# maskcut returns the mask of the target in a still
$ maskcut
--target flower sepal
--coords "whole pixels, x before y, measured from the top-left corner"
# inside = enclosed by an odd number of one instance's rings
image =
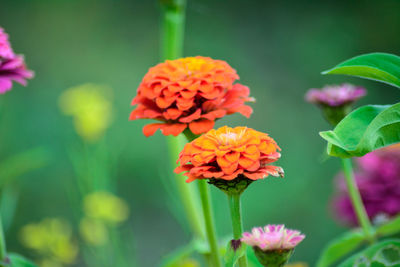
[[[269,250],[265,251],[256,246],[254,247],[253,248],[254,252],[258,260],[263,266],[274,267],[280,267],[285,265],[288,261],[293,253],[294,249],[283,249]]]
[[[352,111],[352,107],[351,104],[344,104],[346,105],[337,106],[321,105],[321,107],[323,114],[324,118],[333,126],[335,126],[345,117]]]
[[[253,180],[247,178],[242,175],[240,175],[235,179],[231,180],[227,180],[219,179],[212,178],[208,180],[208,183],[213,185],[225,193],[229,195],[240,194],[238,195],[242,194],[253,181]]]
[[[243,243],[240,239],[235,240],[234,238],[233,240],[229,241],[224,258],[225,262],[225,266],[236,266],[238,260],[246,254],[247,245]]]

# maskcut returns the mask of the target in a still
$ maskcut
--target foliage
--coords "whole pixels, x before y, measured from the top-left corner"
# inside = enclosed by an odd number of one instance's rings
[[[330,266],[342,258],[362,245],[365,240],[363,233],[359,230],[352,230],[354,231],[347,232],[333,240],[326,246],[319,258],[316,267],[325,267]]]
[[[400,266],[400,239],[394,239],[392,240],[385,240],[378,243],[370,246],[364,250],[351,257],[339,265],[338,267],[368,266],[374,266],[378,267],[383,266]],[[365,265],[359,265],[363,263]]]
[[[400,142],[400,134],[398,129],[400,129],[400,103],[386,106],[370,105],[364,106],[354,111],[347,116],[337,125],[333,131],[327,131],[319,133],[323,138],[328,141],[328,155],[344,158],[348,157],[361,156],[378,149],[395,143]]]
[[[355,76],[378,81],[389,84],[396,87],[400,88],[400,57],[392,54],[382,53],[371,53],[354,57],[339,64],[333,68],[329,70],[323,72],[323,74],[341,74]]]
[[[386,223],[381,225],[376,228],[376,235],[381,236],[388,236],[400,233],[400,215]]]
[[[45,148],[39,147],[22,152],[12,156],[9,158],[0,162],[0,176],[1,178],[0,183],[0,187],[1,187],[18,177],[33,170],[40,168],[44,166],[49,162],[50,158],[49,152]]]
[[[333,156],[346,157],[361,156],[380,148],[400,141],[400,104],[396,104],[391,106],[366,106],[360,108],[346,116],[336,127],[333,131],[320,132],[320,134],[324,139],[328,141],[328,153]],[[378,81],[400,88],[400,57],[391,54],[381,53],[373,53],[359,56],[358,56],[341,63],[328,71],[323,72],[323,74],[342,74],[355,76]]]
[[[24,257],[17,254],[10,254],[9,256],[10,264],[11,262],[10,267],[37,267],[35,264],[28,260],[24,258]]]

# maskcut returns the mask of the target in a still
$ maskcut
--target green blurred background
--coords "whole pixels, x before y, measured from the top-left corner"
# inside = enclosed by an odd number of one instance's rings
[[[19,229],[27,223],[46,217],[72,217],[74,207],[70,206],[65,187],[71,186],[74,175],[67,153],[67,148],[78,140],[70,118],[60,114],[57,98],[65,89],[88,82],[108,85],[114,89],[114,121],[106,136],[111,155],[118,154],[115,177],[118,181],[118,194],[129,203],[131,210],[130,226],[135,233],[135,238],[129,246],[136,248],[138,260],[142,266],[155,266],[162,256],[190,240],[180,207],[175,205],[166,191],[162,181],[171,171],[165,158],[167,153],[165,139],[160,133],[150,138],[143,137],[141,129],[148,121],[129,121],[130,103],[143,76],[149,67],[159,63],[160,10],[157,1],[90,1],[74,0],[62,1],[2,0],[0,4],[0,25],[9,33],[15,52],[25,54],[28,66],[37,74],[27,87],[15,86],[12,91],[0,97],[4,111],[0,123],[0,159],[21,151],[38,146],[48,147],[52,159],[46,167],[24,176],[20,181],[22,192],[13,224],[7,233],[8,249],[32,255],[22,247],[17,237]],[[330,209],[330,201],[333,190],[333,179],[339,167],[338,160],[321,161],[325,143],[318,137],[318,131],[330,129],[316,108],[303,101],[306,89],[336,83],[349,82],[367,87],[369,94],[360,103],[386,104],[398,101],[400,93],[392,87],[368,81],[340,76],[321,76],[321,72],[350,57],[363,53],[378,51],[400,54],[400,1],[313,1],[307,0],[285,1],[234,1],[188,0],[184,56],[202,55],[225,60],[237,70],[243,84],[248,85],[257,102],[252,105],[254,113],[249,120],[236,114],[220,120],[217,124],[233,126],[245,125],[270,134],[282,147],[282,159],[278,162],[286,171],[285,179],[271,178],[252,184],[243,196],[244,223],[245,229],[269,223],[282,223],[306,233],[307,238],[296,250],[293,260],[305,261],[313,265],[324,244],[345,229],[336,223]],[[221,236],[229,234],[231,230],[225,195],[212,188],[218,231]]]

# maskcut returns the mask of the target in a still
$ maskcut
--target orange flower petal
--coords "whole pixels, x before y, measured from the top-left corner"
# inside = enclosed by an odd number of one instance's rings
[[[197,109],[197,110],[188,116],[184,117],[179,119],[180,122],[184,123],[188,123],[194,121],[192,120],[196,120],[200,118],[201,113],[201,109]]]
[[[160,123],[152,123],[154,124],[149,124],[144,126],[143,129],[143,134],[147,137],[154,135],[154,133],[164,124]]]
[[[230,162],[226,159],[223,157],[217,157],[217,161],[218,165],[222,168],[226,168],[230,166],[231,164],[232,166],[231,162]]]
[[[239,160],[240,154],[241,153],[236,152],[233,152],[225,154],[225,159],[229,161],[230,162],[235,162]]]
[[[178,174],[182,172],[191,170],[193,166],[193,165],[188,164],[188,165],[179,166],[174,169],[174,172]]]
[[[260,151],[257,150],[255,153],[251,154],[244,153],[243,156],[245,156],[245,157],[254,161],[256,161],[260,160]]]
[[[187,99],[180,97],[181,98],[177,98],[177,105],[178,109],[179,109],[183,111],[188,110],[192,107],[194,102],[193,98],[191,99]]]
[[[252,165],[245,169],[248,171],[252,172],[257,171],[260,167],[260,161],[254,161],[253,165]]]
[[[167,111],[163,113],[165,114],[166,112],[166,115],[163,115],[169,120],[176,120],[182,113],[182,111],[178,109],[174,108],[170,108],[166,110]]]
[[[197,92],[198,91],[194,91],[186,90],[187,89],[180,91],[180,95],[184,98],[186,99],[190,99],[196,96]]]
[[[240,157],[239,161],[239,165],[244,168],[246,169],[247,168],[253,165],[254,163],[254,161],[250,159],[244,157]]]
[[[256,172],[252,173],[244,172],[244,174],[243,175],[252,180],[256,180],[265,178],[265,177],[269,175],[267,175],[262,172]]]
[[[235,70],[224,61],[199,56],[166,61],[150,68],[137,89],[137,95],[132,101],[132,105],[138,105],[130,116],[131,120],[146,118],[150,118],[159,120],[169,124],[175,124],[179,122],[189,123],[200,120],[192,125],[195,134],[203,133],[212,128],[215,120],[229,114],[237,112],[246,116],[250,115],[252,111],[250,107],[244,106],[246,102],[254,100],[249,97],[249,88],[240,84],[234,84],[235,80],[240,79]],[[200,108],[200,117],[197,117],[197,111]],[[169,132],[167,125],[166,132]],[[193,110],[197,110],[194,115]],[[179,113],[175,110],[182,111]]]
[[[243,169],[238,169],[238,170],[229,175],[225,175],[221,177],[221,179],[228,180],[232,180],[238,177],[238,175],[239,175],[243,173]]]
[[[213,128],[215,122],[210,120],[202,119],[200,120],[194,121],[189,124],[189,129],[195,134],[199,134],[204,133]]]
[[[178,124],[162,124],[160,128],[162,133],[165,135],[171,135],[176,136],[180,134],[182,132],[187,128],[187,125],[185,124],[180,124],[176,123]]]
[[[186,176],[196,179],[212,178],[230,180],[235,178],[242,174],[249,179],[255,180],[263,178],[269,175],[279,176],[283,175],[283,171],[280,167],[265,165],[268,163],[277,160],[280,155],[277,151],[266,155],[259,150],[262,149],[268,149],[271,144],[274,148],[278,148],[274,140],[267,135],[245,127],[230,128],[225,126],[216,130],[212,129],[206,133],[185,146],[180,155],[179,161],[181,165],[190,165],[190,167],[186,168],[187,172]]]
[[[226,115],[226,111],[221,109],[219,110],[212,111],[208,113],[201,116],[203,118],[211,120],[215,120],[216,118],[220,118]]]
[[[166,108],[170,106],[175,100],[174,98],[173,98],[160,97],[156,98],[156,103],[159,108]]]
[[[260,151],[256,148],[258,147],[254,145],[249,145],[251,146],[247,146],[245,150],[245,153],[248,154],[254,154]]]
[[[222,171],[226,174],[228,175],[232,174],[236,171],[238,166],[238,162],[234,162],[236,163],[229,163],[231,164],[226,167],[221,167]]]

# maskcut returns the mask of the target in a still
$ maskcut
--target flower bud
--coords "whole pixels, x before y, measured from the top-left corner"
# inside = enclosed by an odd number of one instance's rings
[[[357,87],[350,84],[341,84],[343,85],[331,86],[324,86],[321,90],[317,89],[310,89],[307,93],[305,97],[306,101],[318,105],[322,110],[323,114],[325,118],[330,124],[334,126],[338,124],[346,115],[350,113],[352,109],[351,107],[353,103],[362,97],[366,95],[366,90],[361,87]]]
[[[268,225],[263,228],[259,227],[253,228],[251,233],[247,232],[244,233],[241,241],[253,247],[256,257],[263,266],[274,267],[279,267],[283,266],[287,263],[295,248],[295,247],[306,237],[296,230],[286,229],[284,225]]]

